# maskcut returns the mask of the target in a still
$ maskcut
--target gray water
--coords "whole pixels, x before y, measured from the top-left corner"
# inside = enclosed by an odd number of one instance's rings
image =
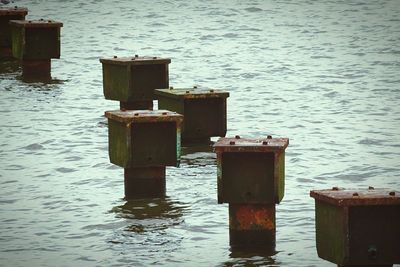
[[[52,61],[53,83],[22,83],[19,70],[1,62],[1,68],[8,71],[0,75],[0,266],[319,266],[335,266],[318,258],[315,247],[314,200],[308,196],[310,190],[337,186],[349,188],[384,187],[400,190],[400,0],[358,1],[323,0],[315,1],[187,1],[116,1],[63,0],[35,1],[21,0],[11,4],[29,7],[28,19],[46,18],[62,21],[62,59]],[[105,100],[102,93],[102,75],[99,57],[130,56],[135,54],[170,58],[170,85],[177,87],[199,85],[228,90],[231,95],[228,101],[228,136],[258,137],[268,135],[291,138],[286,153],[286,188],[284,200],[277,207],[277,254],[270,257],[261,253],[231,253],[229,246],[228,221],[228,205],[217,205],[215,154],[207,149],[183,151],[180,168],[167,168],[167,198],[129,202],[123,201],[123,169],[109,163],[107,127],[104,111],[118,109],[118,102]]]

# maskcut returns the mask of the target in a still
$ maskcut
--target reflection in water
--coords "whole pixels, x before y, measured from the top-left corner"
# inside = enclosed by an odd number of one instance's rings
[[[0,74],[3,73],[13,73],[19,71],[20,67],[19,61],[17,60],[9,60],[7,61],[0,61]]]
[[[114,207],[110,212],[116,213],[116,217],[130,220],[125,228],[126,231],[141,233],[152,230],[164,230],[171,226],[177,225],[183,222],[182,216],[186,207],[181,203],[172,201],[168,198],[155,198],[151,199],[128,200],[124,205]]]
[[[216,157],[214,152],[213,151],[212,144],[210,145],[199,145],[188,147],[182,147],[181,154],[181,164],[184,165],[203,166],[216,165]]]
[[[223,266],[280,266],[275,260],[272,256],[276,254],[276,251],[271,251],[265,250],[261,248],[242,249],[235,249],[231,248],[231,252],[230,256],[231,260],[224,263]]]

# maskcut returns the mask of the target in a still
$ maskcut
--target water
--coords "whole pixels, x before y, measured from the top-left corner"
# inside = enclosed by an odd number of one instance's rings
[[[156,4],[149,1],[34,1],[22,0],[11,4],[29,7],[29,19],[47,18],[62,21],[62,59],[52,61],[53,84],[25,83],[19,80],[20,70],[0,74],[0,193],[0,266],[163,266],[334,266],[316,255],[314,227],[314,200],[308,196],[310,190],[336,186],[357,188],[370,186],[400,189],[400,87],[400,4],[397,0],[361,1],[322,0],[318,1],[215,1],[209,4],[202,1],[160,1]],[[207,149],[200,151],[184,151],[180,168],[167,168],[167,198],[126,203],[123,199],[123,169],[109,163],[107,147],[107,127],[103,112],[118,108],[118,102],[104,100],[102,93],[102,78],[100,57],[135,55],[170,57],[170,84],[176,87],[200,85],[228,90],[231,95],[228,101],[228,136],[256,137],[270,135],[290,138],[286,161],[286,196],[277,209],[277,254],[271,257],[258,253],[233,253],[229,250],[228,219],[228,205],[217,205],[215,155]]]

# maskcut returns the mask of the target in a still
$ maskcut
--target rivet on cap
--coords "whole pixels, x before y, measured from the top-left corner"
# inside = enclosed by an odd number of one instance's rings
[[[138,58],[138,56],[139,55],[135,54],[135,57]]]
[[[352,196],[358,196],[360,195],[356,192],[352,194],[354,195]]]
[[[193,88],[197,88],[196,84],[195,86],[194,84]]]
[[[113,58],[117,58],[117,56],[113,56]]]
[[[337,187],[332,187],[333,192],[334,191],[338,191],[340,189]]]
[[[272,137],[273,136],[269,135],[268,134],[267,139],[272,139]]]
[[[212,89],[208,90],[212,93],[215,91]]]
[[[390,197],[391,196],[395,196],[395,192],[394,191],[390,191],[392,192],[389,192]]]
[[[241,136],[237,135],[236,134],[235,139],[240,139],[240,137]]]
[[[263,145],[268,145],[268,142],[267,141],[263,141],[262,144]]]
[[[368,189],[371,190],[376,189],[374,187],[370,186],[369,185]]]
[[[190,91],[186,91],[186,93],[190,93]]]
[[[235,141],[230,141],[229,145],[230,144],[231,145],[235,145]]]
[[[157,59],[157,57],[153,57],[153,59]]]

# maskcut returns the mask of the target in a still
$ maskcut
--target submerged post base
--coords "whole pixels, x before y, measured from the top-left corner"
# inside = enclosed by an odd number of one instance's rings
[[[5,60],[11,60],[15,59],[12,54],[12,48],[10,47],[0,47],[0,58],[2,61]]]
[[[275,238],[276,234],[275,213],[275,204],[235,204],[229,203],[229,217],[230,239],[230,243],[231,247],[236,248],[262,247],[274,254],[276,241]]]
[[[125,199],[152,198],[159,197],[164,197],[166,190],[165,172],[166,166],[162,167],[147,167],[125,168],[124,171],[125,197]]]
[[[22,77],[24,81],[50,81],[51,79],[51,59],[35,60],[29,60],[25,59],[23,60],[22,61]]]
[[[143,101],[122,102],[121,100],[120,105],[120,109],[123,110],[153,110],[153,101],[151,100],[145,100]]]

